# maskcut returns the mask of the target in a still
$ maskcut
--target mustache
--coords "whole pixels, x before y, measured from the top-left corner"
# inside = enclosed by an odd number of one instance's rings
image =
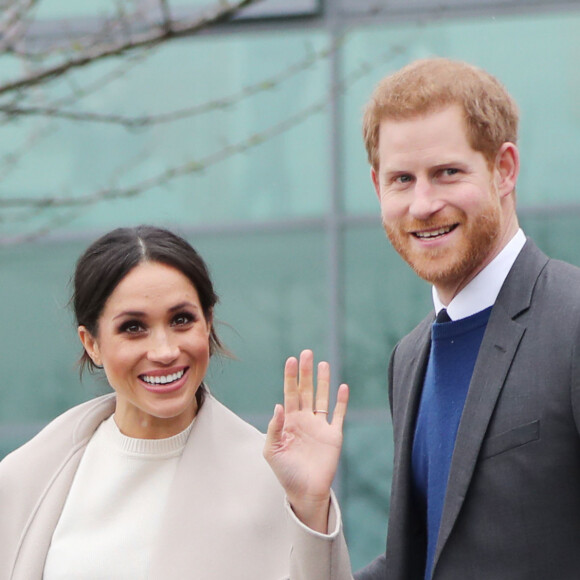
[[[399,224],[397,229],[406,231],[407,232],[411,232],[437,229],[451,227],[462,222],[463,220],[461,215],[449,215],[447,216],[439,216],[423,220],[412,218],[408,218]]]

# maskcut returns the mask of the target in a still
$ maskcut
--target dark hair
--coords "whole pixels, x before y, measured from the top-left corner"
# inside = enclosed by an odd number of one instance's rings
[[[74,289],[72,299],[77,325],[82,325],[94,336],[98,336],[98,321],[107,300],[117,286],[133,268],[144,262],[156,262],[173,267],[185,275],[191,282],[197,291],[204,316],[208,320],[212,319],[213,309],[218,301],[206,264],[193,247],[183,238],[166,229],[145,225],[130,228],[118,228],[104,235],[91,244],[77,261],[74,276]],[[226,352],[212,324],[209,339],[210,355]],[[97,367],[84,350],[79,362],[81,375],[86,367],[93,373]],[[200,406],[206,393],[203,382],[196,395]]]

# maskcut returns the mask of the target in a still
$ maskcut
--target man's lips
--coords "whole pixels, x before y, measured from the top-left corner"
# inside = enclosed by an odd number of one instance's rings
[[[420,240],[432,240],[447,235],[457,227],[458,227],[458,224],[451,224],[453,225],[444,226],[434,229],[424,230],[411,232],[414,237]]]

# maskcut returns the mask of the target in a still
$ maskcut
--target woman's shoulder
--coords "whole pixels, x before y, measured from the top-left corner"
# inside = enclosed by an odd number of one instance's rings
[[[265,437],[258,429],[243,419],[212,396],[207,396],[196,418],[190,437],[191,444],[205,461],[212,461],[213,465],[223,464],[229,466],[228,469],[235,469],[252,472],[256,474],[263,473],[269,478],[274,476],[262,455]]]
[[[210,488],[217,480],[221,491],[225,496],[224,501],[232,502],[241,497],[255,510],[266,513],[283,509],[283,490],[263,455],[265,435],[212,396],[207,396],[194,422],[182,459],[182,464],[188,474],[190,467],[196,474],[196,485],[202,487],[206,485]],[[200,473],[200,466],[204,466]]]
[[[19,470],[24,467],[33,468],[59,455],[65,455],[76,447],[86,444],[100,423],[114,411],[114,395],[105,395],[78,405],[69,409],[54,419],[36,435],[26,443],[6,456],[0,463],[0,478],[14,469]]]
[[[210,433],[216,438],[227,440],[229,444],[233,444],[237,446],[263,446],[265,435],[252,425],[222,403],[213,396],[208,394],[197,416],[196,420],[199,430]]]

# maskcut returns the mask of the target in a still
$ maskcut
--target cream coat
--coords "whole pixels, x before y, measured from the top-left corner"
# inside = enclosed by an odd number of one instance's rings
[[[264,436],[208,395],[195,421],[170,491],[148,580],[281,580],[347,580],[351,579],[348,555],[342,534],[339,508],[333,497],[329,526],[330,535],[318,534],[301,525],[285,502],[283,490],[262,456]],[[41,580],[47,551],[79,462],[90,438],[100,423],[114,412],[115,396],[107,395],[75,407],[59,417],[28,443],[5,458],[0,464],[0,580]]]

